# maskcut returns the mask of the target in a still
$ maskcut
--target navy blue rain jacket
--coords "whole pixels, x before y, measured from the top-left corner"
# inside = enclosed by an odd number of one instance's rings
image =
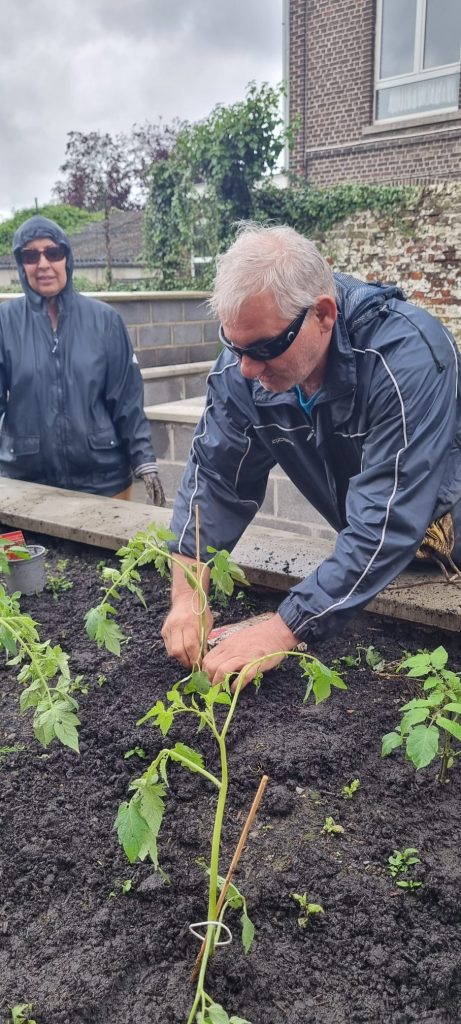
[[[143,382],[129,336],[120,316],[108,304],[77,294],[72,287],[73,258],[67,235],[53,222],[38,215],[26,221],[15,233],[13,246],[24,296],[0,304],[0,414],[3,418],[0,435],[0,475],[55,486],[110,496],[125,489],[132,482],[132,471],[138,476],[157,468],[151,444],[149,424],[143,412]],[[47,300],[30,288],[19,258],[20,249],[29,241],[43,237],[67,246],[67,284],[58,297],[59,319],[55,334],[47,312]]]
[[[459,358],[453,338],[435,317],[405,301],[402,291],[393,286],[361,283],[346,275],[336,274],[338,316],[331,339],[326,376],[309,417],[301,408],[295,389],[275,394],[242,377],[238,359],[224,350],[209,375],[206,408],[197,428],[173,513],[172,528],[178,540],[173,546],[184,555],[195,556],[194,507],[200,506],[202,558],[206,559],[206,545],[231,550],[262,504],[270,469],[278,463],[297,487],[339,533],[334,550],[311,575],[291,589],[279,608],[280,615],[296,636],[308,643],[336,633],[412,561],[430,522],[448,511],[461,496],[461,403],[458,382]]]

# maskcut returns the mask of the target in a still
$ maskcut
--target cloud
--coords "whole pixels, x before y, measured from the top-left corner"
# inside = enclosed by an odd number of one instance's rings
[[[0,210],[7,214],[11,209],[48,201],[63,159],[68,131],[129,131],[134,123],[172,121],[175,117],[193,121],[206,116],[217,103],[232,103],[243,98],[248,81],[279,83],[282,76],[282,0],[167,0],[69,0],[59,5],[48,0],[37,5],[30,0],[3,0],[0,72],[0,93],[9,99],[0,108],[0,133],[2,156],[0,167]]]

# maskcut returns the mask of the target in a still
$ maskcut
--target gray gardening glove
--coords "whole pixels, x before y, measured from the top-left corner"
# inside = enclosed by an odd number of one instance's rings
[[[142,478],[144,482],[149,500],[154,505],[163,507],[166,503],[163,487],[159,475],[157,471],[152,471],[143,475]]]

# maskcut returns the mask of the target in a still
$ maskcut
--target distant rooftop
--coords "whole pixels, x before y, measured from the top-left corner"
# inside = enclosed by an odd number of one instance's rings
[[[143,211],[115,211],[111,212],[109,217],[111,258],[114,266],[138,264],[143,265],[143,240],[142,233]],[[76,234],[69,236],[76,268],[87,266],[106,266],[105,225],[103,219],[89,224]],[[0,268],[10,268],[15,267],[15,261],[12,255],[0,256]]]

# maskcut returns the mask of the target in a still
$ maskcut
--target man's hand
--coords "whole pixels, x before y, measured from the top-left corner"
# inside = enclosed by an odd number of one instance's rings
[[[161,630],[167,653],[171,656],[176,658],[185,668],[190,668],[198,662],[201,654],[199,633],[200,623],[199,611],[197,604],[200,596],[189,588],[188,592],[177,597],[174,601]],[[206,640],[213,624],[213,616],[207,605],[206,614]]]
[[[150,501],[154,505],[163,507],[166,504],[164,491],[158,472],[149,472],[142,476],[146,489],[147,494]]]
[[[283,659],[283,653],[293,649],[299,641],[286,625],[279,614],[275,613],[269,620],[252,626],[250,619],[247,627],[220,642],[207,653],[203,661],[202,668],[208,674],[212,685],[222,682],[225,676],[231,673],[237,674],[244,666],[261,657],[273,654],[273,657],[268,657],[260,664],[255,666],[246,674],[243,686],[247,685],[259,671],[265,672],[279,664]],[[234,681],[232,689],[237,685]]]

